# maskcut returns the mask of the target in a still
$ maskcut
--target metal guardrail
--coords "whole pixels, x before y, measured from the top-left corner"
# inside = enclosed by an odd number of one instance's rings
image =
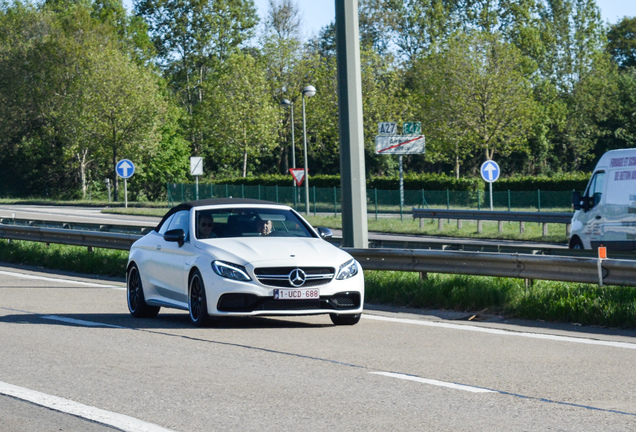
[[[588,258],[538,255],[448,251],[400,250],[374,249],[347,249],[361,264],[365,270],[382,270],[443,273],[545,280],[599,284],[598,258]],[[602,261],[602,283],[611,285],[636,286],[636,260],[627,260],[608,259]]]
[[[636,286],[636,260],[607,259],[602,261],[602,282],[599,278],[599,259],[583,257],[567,257],[551,255],[513,254],[478,252],[427,250],[395,249],[358,249],[346,248],[361,264],[365,270],[381,270],[443,273],[560,281],[628,286]],[[0,224],[0,238],[72,245],[127,250],[142,235],[99,232],[90,232],[79,230],[6,225]]]
[[[134,241],[142,237],[143,235],[93,231],[59,228],[51,228],[0,224],[0,238],[15,240],[21,240],[80,246],[85,246],[90,249],[94,247],[123,250],[129,250]]]
[[[125,225],[101,223],[69,222],[46,220],[25,219],[15,218],[0,218],[0,224],[37,227],[54,228],[72,229],[90,231],[111,232],[137,234],[146,234],[152,230],[155,226]]]
[[[422,228],[422,219],[440,219],[439,225],[440,231],[443,227],[443,219],[451,219],[459,221],[464,220],[489,221],[501,221],[520,222],[520,232],[523,232],[525,222],[535,222],[543,224],[543,235],[547,236],[548,231],[547,224],[551,223],[566,224],[566,234],[569,236],[571,222],[573,214],[566,212],[534,212],[471,210],[467,210],[423,209],[413,208],[412,212],[414,220],[420,218],[420,228]],[[481,232],[481,227],[478,223],[478,231]],[[499,229],[501,232],[501,224]]]

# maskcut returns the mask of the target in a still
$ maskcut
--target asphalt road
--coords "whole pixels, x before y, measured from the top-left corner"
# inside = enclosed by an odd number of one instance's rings
[[[632,431],[636,429],[636,332],[499,320],[477,322],[445,319],[433,313],[423,314],[369,308],[357,326],[334,327],[327,316],[306,317],[233,319],[201,330],[190,326],[186,312],[163,310],[156,319],[133,319],[127,312],[123,283],[0,266],[0,431],[180,431],[528,431]]]

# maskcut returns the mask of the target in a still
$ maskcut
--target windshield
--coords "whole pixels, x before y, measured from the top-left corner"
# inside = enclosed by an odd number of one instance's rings
[[[226,208],[218,209],[196,210],[196,235],[197,239],[214,238],[270,236],[285,237],[311,237],[315,236],[298,216],[291,211],[286,209],[252,208]]]

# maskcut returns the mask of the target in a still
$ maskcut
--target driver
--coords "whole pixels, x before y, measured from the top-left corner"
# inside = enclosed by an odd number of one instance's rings
[[[212,231],[214,226],[214,222],[212,216],[208,214],[202,214],[199,218],[198,227],[197,225],[198,233],[198,238],[204,239],[207,238],[213,238],[217,235]]]

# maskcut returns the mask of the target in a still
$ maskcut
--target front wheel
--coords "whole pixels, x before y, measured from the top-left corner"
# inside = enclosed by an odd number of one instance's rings
[[[205,288],[202,277],[199,271],[197,269],[190,278],[189,285],[189,314],[191,322],[198,327],[204,326],[209,320]]]
[[[361,314],[330,314],[331,321],[336,325],[354,325],[358,323],[361,317]]]
[[[583,250],[584,248],[581,240],[577,237],[576,237],[572,239],[569,245],[570,250],[571,249],[578,250]]]
[[[127,299],[129,311],[132,316],[139,318],[152,318],[157,316],[161,308],[156,306],[151,306],[146,303],[139,270],[136,264],[132,264],[127,273]]]

